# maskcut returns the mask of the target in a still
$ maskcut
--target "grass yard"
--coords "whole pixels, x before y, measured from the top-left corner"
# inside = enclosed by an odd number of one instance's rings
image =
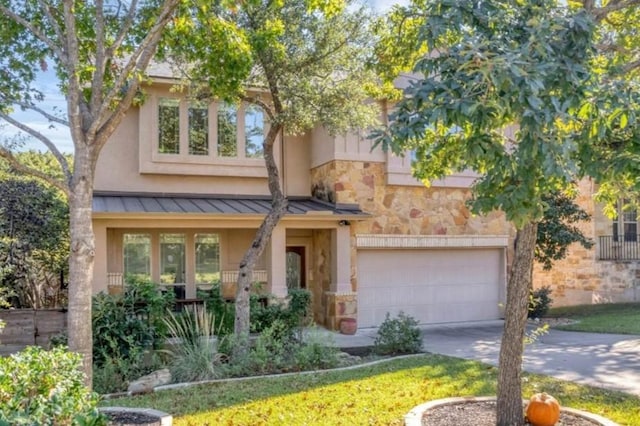
[[[270,378],[253,378],[248,380],[204,385],[134,397],[104,401],[101,405],[149,407],[172,413],[176,426],[252,425],[403,425],[403,416],[416,405],[435,399],[454,396],[475,396],[496,395],[497,369],[481,363],[436,355],[426,354],[404,359],[395,359],[376,365],[345,371],[330,371],[305,375]],[[554,395],[564,405],[597,413],[623,425],[640,425],[640,398],[623,393],[574,384],[539,375],[525,374],[524,395],[528,396],[536,392],[545,391]]]
[[[579,321],[579,323],[554,327],[564,330],[606,333],[633,334],[640,335],[640,303],[618,303],[616,304],[604,304],[586,305],[552,308],[546,316],[549,317],[560,317],[573,319]]]

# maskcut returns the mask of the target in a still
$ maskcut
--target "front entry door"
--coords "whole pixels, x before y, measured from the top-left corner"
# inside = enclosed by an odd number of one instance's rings
[[[288,290],[297,289],[306,289],[306,265],[305,246],[290,246],[286,248],[286,281]]]

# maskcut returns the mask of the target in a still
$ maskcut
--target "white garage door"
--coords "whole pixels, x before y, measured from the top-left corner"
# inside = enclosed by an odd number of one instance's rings
[[[401,311],[414,317],[422,324],[497,319],[500,317],[499,304],[500,289],[503,285],[503,249],[417,249],[415,250],[359,250],[358,255],[358,327],[378,326],[384,319],[388,311],[392,316]]]

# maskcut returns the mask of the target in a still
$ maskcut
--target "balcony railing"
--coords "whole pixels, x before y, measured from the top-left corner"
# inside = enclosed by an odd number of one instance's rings
[[[640,236],[636,235],[625,235],[624,237],[620,236],[599,236],[599,260],[640,260]]]

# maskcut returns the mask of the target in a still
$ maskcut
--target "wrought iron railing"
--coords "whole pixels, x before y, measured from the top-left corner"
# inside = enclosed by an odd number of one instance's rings
[[[640,260],[640,235],[610,236],[599,236],[599,260]]]

